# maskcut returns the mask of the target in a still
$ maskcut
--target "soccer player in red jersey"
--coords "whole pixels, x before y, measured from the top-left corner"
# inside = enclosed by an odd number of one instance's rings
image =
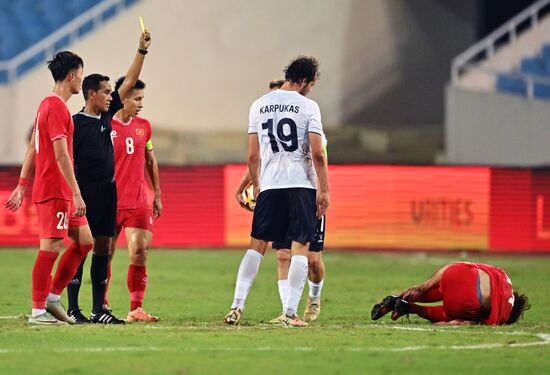
[[[124,228],[130,259],[130,263],[127,275],[127,284],[130,295],[130,311],[127,316],[127,321],[159,321],[158,317],[153,316],[144,311],[142,307],[147,283],[146,261],[148,248],[152,238],[153,219],[157,219],[162,212],[161,194],[157,161],[153,151],[151,126],[148,120],[137,116],[143,107],[145,83],[138,79],[132,92],[124,101],[124,107],[117,112],[112,122],[112,134],[115,156],[115,179],[117,186],[117,203],[116,240]],[[154,198],[152,208],[147,197],[147,187],[144,170],[146,171],[154,192]],[[125,77],[121,77],[116,83],[115,91],[123,84]],[[113,244],[109,258],[114,256],[115,244]]]
[[[74,125],[66,103],[72,95],[80,92],[83,78],[83,60],[73,52],[63,51],[56,54],[48,65],[55,82],[54,91],[41,102],[37,112],[34,129],[22,168],[18,185],[3,207],[15,212],[21,205],[31,171],[35,166],[35,179],[33,189],[33,199],[36,205],[38,216],[40,247],[32,273],[32,313],[29,319],[29,324],[53,324],[72,323],[60,302],[60,294],[67,285],[78,266],[92,247],[92,236],[85,217],[86,207],[76,180],[73,167],[73,133]],[[61,249],[62,241],[68,234],[74,241],[61,257],[53,281],[51,275],[54,263]]]
[[[510,324],[517,322],[526,310],[530,308],[527,296],[513,291],[511,280],[503,269],[491,265],[465,262],[457,262],[444,266],[422,284],[410,288],[396,296],[388,296],[373,307],[371,314],[372,319],[376,320],[391,311],[391,319],[395,320],[403,315],[411,313],[416,314],[438,325],[454,325],[477,324],[495,325]],[[424,303],[442,302],[442,304],[434,306],[421,305],[417,302]]]

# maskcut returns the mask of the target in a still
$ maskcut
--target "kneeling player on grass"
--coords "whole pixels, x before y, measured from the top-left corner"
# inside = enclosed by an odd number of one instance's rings
[[[124,107],[116,113],[112,123],[113,129],[112,135],[115,157],[115,179],[117,186],[117,216],[115,240],[110,253],[110,263],[114,254],[116,242],[122,229],[124,229],[130,257],[130,263],[127,275],[127,284],[130,295],[130,311],[127,316],[127,322],[140,321],[157,322],[159,318],[149,314],[143,310],[142,306],[147,283],[146,263],[148,248],[153,236],[153,218],[158,218],[162,212],[161,194],[157,161],[153,151],[151,124],[145,119],[137,116],[143,107],[145,85],[141,80],[137,80],[133,90],[124,101]],[[146,192],[145,169],[154,191],[154,199],[152,209],[148,201]],[[124,81],[125,77],[121,77],[116,81],[115,90],[119,89]],[[108,305],[106,297],[104,304]]]
[[[391,319],[395,320],[403,315],[412,313],[424,318],[436,324],[446,325],[481,324],[493,325],[512,324],[519,320],[525,311],[530,308],[527,296],[513,291],[511,282],[505,271],[492,265],[463,262],[456,262],[442,268],[422,284],[410,288],[396,296],[388,296],[372,308],[371,318],[375,320],[392,311]],[[416,304],[417,302],[424,303],[442,302],[442,305],[430,306]]]

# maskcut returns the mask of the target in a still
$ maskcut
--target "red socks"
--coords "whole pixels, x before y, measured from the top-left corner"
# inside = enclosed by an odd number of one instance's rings
[[[65,251],[60,259],[52,284],[50,293],[60,295],[74,276],[80,264],[87,254],[92,248],[92,244],[78,246],[73,242]]]
[[[142,307],[147,281],[146,267],[142,266],[134,265],[130,264],[128,270],[127,279],[127,283],[128,289],[130,293],[130,311],[132,311],[139,307]]]
[[[410,312],[416,314],[421,317],[429,320],[432,322],[449,321],[445,313],[442,305],[436,306],[426,306],[418,305],[414,303],[409,303]]]
[[[423,303],[439,302],[443,300],[443,294],[440,292],[439,287],[435,287],[431,289],[430,289],[421,295],[415,302],[425,302]]]
[[[105,287],[104,304],[104,305],[108,306],[109,305],[108,298],[108,289],[110,284],[111,276],[111,265],[110,261],[108,265],[107,278],[107,283]]]
[[[32,300],[33,302],[32,307],[35,309],[45,309],[46,299],[50,290],[51,280],[51,274],[55,261],[58,256],[58,253],[44,250],[39,250],[32,272]]]

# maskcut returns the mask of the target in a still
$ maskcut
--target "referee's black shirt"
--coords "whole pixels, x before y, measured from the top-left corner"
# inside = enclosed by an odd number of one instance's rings
[[[98,116],[89,115],[81,111],[73,116],[74,127],[73,144],[73,150],[76,180],[80,183],[87,182],[109,180],[114,180],[114,150],[111,136],[112,126],[111,121],[115,113],[123,107],[118,91],[113,91],[109,111],[102,113]]]

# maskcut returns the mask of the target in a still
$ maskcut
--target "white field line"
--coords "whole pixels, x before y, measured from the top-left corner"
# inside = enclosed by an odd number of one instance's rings
[[[18,319],[22,317],[20,316],[0,316],[0,320],[5,320]]]
[[[267,346],[254,348],[232,347],[208,348],[189,347],[179,348],[168,348],[162,347],[149,346],[145,347],[109,347],[53,348],[49,351],[59,353],[72,353],[125,352],[194,352],[192,353],[204,352],[289,352],[303,351],[310,352],[323,351],[310,347],[273,347]],[[524,333],[530,335],[537,337],[540,341],[536,341],[521,343],[489,343],[473,345],[448,345],[430,346],[426,345],[391,348],[370,348],[356,347],[342,348],[341,351],[354,352],[402,352],[428,350],[478,350],[482,349],[515,348],[541,346],[550,344],[550,334],[538,333],[540,334],[532,334]],[[0,349],[0,354],[19,353],[28,353],[32,352],[31,350],[11,349]]]

